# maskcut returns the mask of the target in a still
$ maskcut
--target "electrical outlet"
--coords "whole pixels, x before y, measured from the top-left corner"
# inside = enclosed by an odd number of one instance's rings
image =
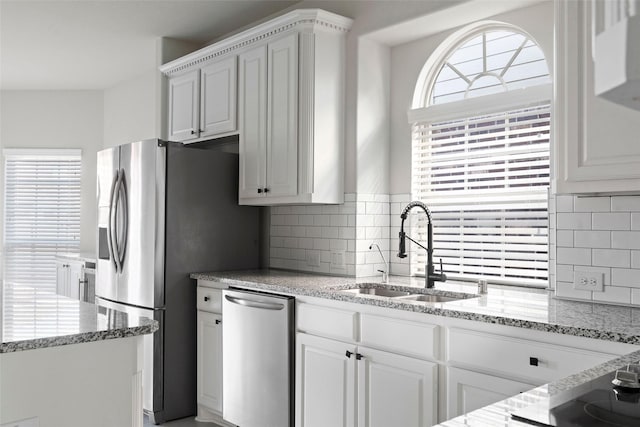
[[[576,270],[574,273],[574,289],[579,290],[595,291],[602,292],[603,290],[603,284],[604,274],[599,272],[585,271]]]
[[[307,253],[307,265],[313,267],[320,267],[320,255],[319,251],[314,251],[308,250]]]

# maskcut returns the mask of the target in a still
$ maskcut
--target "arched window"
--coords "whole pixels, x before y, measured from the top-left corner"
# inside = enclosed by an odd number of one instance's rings
[[[454,35],[428,60],[417,84],[413,110],[408,114],[413,127],[412,164],[412,196],[426,203],[432,211],[434,230],[434,260],[442,259],[445,273],[452,278],[474,280],[482,277],[496,283],[511,283],[546,286],[548,278],[548,233],[547,194],[549,183],[550,78],[543,52],[531,37],[514,27],[493,23],[480,25]],[[413,251],[412,273],[423,276],[426,259],[424,251]],[[427,236],[425,220],[417,220],[416,227],[419,239]]]

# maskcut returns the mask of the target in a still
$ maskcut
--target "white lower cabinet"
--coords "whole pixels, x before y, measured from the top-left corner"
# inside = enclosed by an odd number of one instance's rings
[[[296,371],[296,427],[350,426],[367,427],[383,427],[395,425],[406,427],[428,427],[437,422],[437,364],[370,348],[300,333],[297,336]]]
[[[222,410],[223,394],[222,376],[223,372],[222,331],[222,316],[221,311],[222,293],[221,289],[198,285],[197,290],[197,415],[196,420],[203,422],[213,422],[222,426],[231,426],[233,425],[223,420]]]
[[[352,427],[356,425],[355,413],[356,401],[355,383],[356,379],[356,346],[337,341],[301,333],[297,333],[296,338],[296,380],[295,425],[299,427]]]
[[[389,426],[422,427],[431,426],[437,422],[437,364],[421,360],[360,346],[357,350],[357,355],[361,357],[358,363],[358,427],[385,427]]]
[[[221,314],[216,314],[198,310],[197,317],[197,399],[199,404],[204,406],[211,410],[221,414],[222,410],[222,328],[221,324],[222,318]]]
[[[472,371],[450,367],[447,370],[447,385],[446,402],[447,413],[446,420],[480,408],[518,394],[533,388],[534,386],[529,384]]]

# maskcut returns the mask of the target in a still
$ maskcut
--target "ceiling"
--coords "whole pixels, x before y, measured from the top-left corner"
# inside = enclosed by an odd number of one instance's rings
[[[297,1],[255,0],[65,0],[0,0],[0,88],[6,90],[60,90],[105,89],[140,75],[156,66],[156,42],[159,37],[170,37],[204,44],[293,5]]]

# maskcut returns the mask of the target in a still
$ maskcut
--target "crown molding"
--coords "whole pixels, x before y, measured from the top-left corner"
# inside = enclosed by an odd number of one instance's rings
[[[226,54],[282,32],[296,28],[313,32],[326,32],[345,33],[350,30],[353,20],[336,14],[319,9],[299,9],[258,25],[247,30],[210,45],[160,66],[159,69],[162,74],[169,76],[186,70],[215,58]]]

